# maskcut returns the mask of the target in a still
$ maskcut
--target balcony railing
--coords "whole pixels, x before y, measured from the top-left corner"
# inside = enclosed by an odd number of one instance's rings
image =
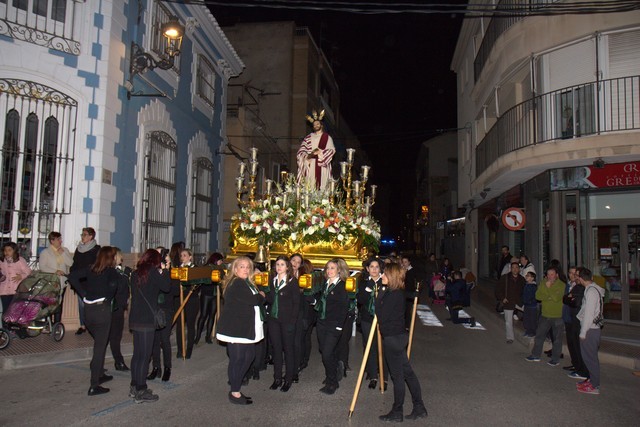
[[[506,154],[525,147],[555,140],[577,138],[590,135],[621,131],[640,129],[640,75],[622,78],[605,80],[565,88],[535,97],[513,107],[500,117],[476,148],[476,178],[480,175],[495,161]]]
[[[474,76],[476,82],[479,78],[495,44],[499,37],[513,25],[527,16],[530,11],[546,7],[549,3],[555,3],[559,0],[501,0],[496,6],[496,11],[509,12],[513,15],[497,16],[492,17],[487,27],[479,49],[474,60]]]
[[[80,55],[79,29],[75,25],[80,8],[84,6],[76,0],[55,0],[49,1],[23,0],[4,1],[0,0],[0,35],[15,39],[24,41],[55,50],[74,55]]]

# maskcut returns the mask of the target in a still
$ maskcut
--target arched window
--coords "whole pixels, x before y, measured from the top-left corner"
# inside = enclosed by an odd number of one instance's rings
[[[33,202],[34,204],[34,186],[36,179],[36,156],[39,120],[35,113],[30,113],[27,118],[24,145],[21,192],[20,197],[20,208],[18,228],[24,231],[29,231],[33,228],[32,223],[34,211]]]
[[[199,262],[206,257],[209,247],[209,239],[211,223],[212,187],[212,179],[213,165],[209,159],[202,157],[197,159],[194,163],[192,180],[193,180],[191,200],[192,198],[191,209],[192,220],[191,239],[191,246],[194,253],[194,258]]]
[[[2,166],[0,218],[0,231],[3,233],[10,233],[12,229],[13,219],[13,212],[15,205],[16,183],[16,179],[19,149],[18,143],[20,123],[20,115],[15,109],[11,109],[6,116],[5,129],[5,136],[3,144],[2,157]]]
[[[72,178],[74,142],[77,119],[77,102],[65,94],[45,85],[30,81],[0,77],[0,135],[4,136],[0,152],[0,179],[2,187],[0,209],[0,243],[11,240],[19,244],[21,255],[27,259],[31,258],[47,245],[47,234],[53,230],[60,230],[63,215],[70,213],[73,188]]]
[[[154,131],[147,134],[147,149],[145,159],[144,192],[143,197],[143,222],[140,251],[159,246],[167,246],[171,244],[172,232],[175,220],[176,167],[177,144],[169,134],[161,131]]]

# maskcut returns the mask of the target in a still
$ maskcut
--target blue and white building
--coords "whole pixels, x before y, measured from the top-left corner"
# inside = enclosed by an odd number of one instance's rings
[[[82,227],[95,227],[99,245],[116,245],[132,257],[148,248],[183,240],[200,256],[224,246],[220,241],[223,156],[217,154],[225,143],[226,99],[228,79],[240,74],[245,66],[206,7],[154,0],[0,0],[0,134],[3,138],[0,154],[0,240],[18,242],[24,255],[35,261],[38,252],[47,245],[47,234],[53,230],[62,232],[65,246],[74,251]],[[179,53],[169,60],[163,45],[162,25],[176,19],[185,29]]]

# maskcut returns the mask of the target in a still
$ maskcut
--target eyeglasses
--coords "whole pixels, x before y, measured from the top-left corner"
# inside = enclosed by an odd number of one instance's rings
[[[81,233],[81,236],[90,236],[90,234],[88,233]]]

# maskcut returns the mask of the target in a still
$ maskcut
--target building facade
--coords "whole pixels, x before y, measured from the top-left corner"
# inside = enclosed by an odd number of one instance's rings
[[[463,23],[452,64],[458,79],[458,124],[463,130],[458,133],[459,167],[459,205],[467,209],[465,257],[481,276],[495,276],[500,246],[508,245],[513,255],[528,254],[540,275],[551,259],[558,259],[564,268],[579,265],[590,267],[599,283],[606,287],[605,316],[608,320],[626,323],[640,323],[640,253],[638,247],[640,216],[634,208],[640,200],[640,177],[637,171],[640,151],[640,12],[540,15],[535,12],[561,2],[518,2],[527,12],[487,18],[467,18]],[[495,8],[501,10],[514,3],[498,1]]]
[[[1,154],[2,203],[0,207],[0,240],[18,242],[25,257],[35,262],[40,251],[46,247],[49,231],[60,231],[66,247],[74,251],[82,227],[94,227],[98,244],[120,246],[130,265],[144,249],[183,240],[201,258],[220,247],[219,238],[223,157],[216,155],[225,141],[227,80],[241,73],[244,65],[206,7],[154,0],[100,1],[0,0],[0,129],[4,137]],[[184,29],[179,52],[169,57],[162,30],[169,21],[178,21]]]
[[[323,123],[327,132],[332,136],[336,149],[332,164],[333,175],[337,178],[339,174],[338,162],[345,159],[345,148],[359,148],[359,142],[340,113],[340,92],[330,64],[306,27],[298,27],[291,21],[240,23],[223,29],[246,66],[242,74],[230,80],[228,111],[228,131],[229,145],[222,154],[228,158],[225,174],[227,180],[234,180],[238,173],[238,162],[247,161],[251,147],[258,147],[258,160],[260,164],[257,181],[260,195],[265,178],[279,182],[281,171],[297,173],[296,155],[302,139],[313,130],[304,117],[314,111],[325,111]],[[238,211],[236,188],[226,187],[224,201],[224,240],[228,241],[231,216]],[[356,154],[356,167],[367,163],[366,154],[359,149]]]

